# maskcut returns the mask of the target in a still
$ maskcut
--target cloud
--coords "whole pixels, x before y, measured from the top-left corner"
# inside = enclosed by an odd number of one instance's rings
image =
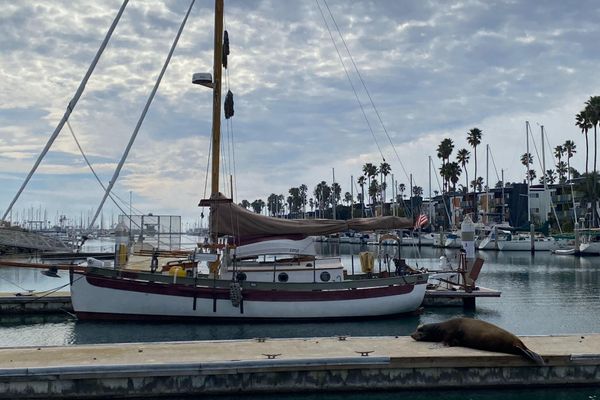
[[[551,146],[572,138],[579,147],[573,165],[584,170],[584,139],[574,125],[574,116],[599,85],[597,40],[600,28],[594,18],[600,7],[594,0],[582,1],[576,6],[558,1],[539,3],[512,1],[381,1],[373,2],[319,1],[321,12],[315,2],[239,1],[227,1],[225,24],[231,40],[231,53],[224,81],[235,94],[235,113],[229,134],[224,121],[223,150],[235,149],[236,200],[265,198],[303,183],[311,189],[321,180],[332,181],[332,168],[344,191],[349,191],[351,174],[356,181],[363,163],[389,161],[395,177],[408,185],[406,173],[427,190],[429,157],[443,138],[452,137],[458,148],[466,146],[466,132],[475,125],[484,131],[483,143],[478,150],[479,172],[484,171],[485,143],[490,145],[496,166],[512,181],[523,177],[517,160],[524,151],[524,120],[545,125]],[[3,100],[0,107],[0,209],[7,205],[61,118],[119,8],[121,1],[94,2],[53,0],[49,2],[1,2],[0,45],[2,49],[0,90]],[[121,195],[133,190],[137,203],[148,211],[173,213],[191,217],[198,214],[197,201],[203,195],[211,124],[211,92],[190,83],[192,73],[212,71],[212,4],[197,2],[115,188]],[[152,0],[130,3],[69,121],[104,182],[109,181],[136,125],[170,47],[189,2]],[[17,206],[21,207],[42,197],[49,208],[62,209],[66,197],[74,213],[96,207],[102,192],[91,176],[66,126]],[[341,64],[322,17],[322,10],[345,65]],[[233,174],[233,155],[224,150],[225,169]],[[360,78],[353,69],[353,62],[360,68]],[[356,92],[349,85],[344,65]],[[345,44],[351,50],[352,60],[345,51]],[[336,23],[346,43],[340,41]]]

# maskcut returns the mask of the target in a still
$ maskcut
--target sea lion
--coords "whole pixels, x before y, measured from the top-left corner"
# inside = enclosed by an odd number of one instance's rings
[[[468,318],[455,318],[444,322],[427,324],[419,326],[415,332],[410,335],[415,341],[441,342],[449,346],[459,346],[488,351],[520,355],[540,365],[544,365],[545,363],[542,357],[538,354],[530,350],[524,345],[522,341],[513,334],[497,326],[484,321]]]

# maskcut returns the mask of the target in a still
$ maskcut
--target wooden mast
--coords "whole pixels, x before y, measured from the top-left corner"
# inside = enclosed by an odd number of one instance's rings
[[[211,182],[211,198],[215,198],[219,192],[219,171],[220,153],[221,101],[222,58],[223,38],[223,11],[224,7],[223,0],[215,0],[215,22],[214,45],[214,63],[213,72],[214,76],[213,83],[213,103],[212,126],[212,159]]]

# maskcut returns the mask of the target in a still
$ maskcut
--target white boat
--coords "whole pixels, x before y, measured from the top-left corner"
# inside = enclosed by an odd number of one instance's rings
[[[517,234],[511,234],[504,240],[498,240],[498,249],[501,251],[531,251],[531,237],[529,233],[521,233]],[[534,245],[535,251],[551,251],[566,247],[567,246],[551,237],[547,237],[540,235],[534,235]]]
[[[408,313],[417,309],[423,301],[428,275],[420,273],[396,276],[385,271],[378,273],[374,270],[352,276],[347,275],[339,258],[333,257],[321,259],[315,256],[313,239],[309,237],[303,240],[271,240],[233,248],[226,247],[224,253],[197,253],[194,260],[207,262],[207,266],[220,259],[219,268],[208,274],[202,274],[193,262],[188,274],[175,263],[164,273],[108,268],[88,267],[85,271],[72,271],[71,293],[74,310],[79,319],[223,319],[256,320],[282,319],[291,320],[337,319],[377,317]]]
[[[600,255],[600,242],[582,242],[584,243],[580,243],[579,250],[580,254],[587,255]]]
[[[394,273],[374,271],[372,264],[367,264],[363,273],[347,276],[339,259],[318,259],[310,245],[312,236],[323,236],[346,231],[392,230],[412,227],[412,220],[396,217],[362,218],[345,221],[325,220],[285,220],[255,214],[232,202],[218,192],[219,164],[219,146],[214,144],[211,198],[200,202],[204,206],[210,206],[210,221],[211,243],[204,245],[186,259],[159,266],[157,253],[151,252],[150,271],[86,266],[71,269],[71,295],[74,312],[81,319],[145,319],[250,320],[310,320],[382,317],[413,312],[421,305],[425,294],[428,274],[400,269]],[[223,0],[216,0],[215,39],[214,80],[207,81],[206,75],[197,78],[213,89],[213,99],[220,99],[222,58],[222,20]],[[220,139],[220,100],[213,103],[213,141]]]

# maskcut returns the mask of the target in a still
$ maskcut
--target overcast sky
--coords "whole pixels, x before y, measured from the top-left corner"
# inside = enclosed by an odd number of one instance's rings
[[[504,168],[506,181],[521,181],[525,174],[519,159],[525,151],[525,120],[530,122],[541,157],[540,124],[545,126],[550,147],[574,139],[578,151],[571,163],[579,170],[585,170],[585,139],[573,122],[589,96],[600,95],[600,3],[596,1],[364,1],[326,0],[388,133],[389,140],[350,61],[323,0],[318,1],[344,60],[341,64],[316,1],[234,0],[225,2],[225,17],[231,48],[227,83],[235,96],[235,115],[229,132],[223,123],[224,146],[232,148],[228,138],[233,137],[233,152],[225,152],[226,171],[235,162],[237,201],[265,199],[271,193],[288,195],[288,188],[305,183],[311,191],[322,180],[332,183],[332,168],[343,192],[350,191],[350,176],[359,177],[363,163],[389,161],[395,178],[408,186],[408,173],[428,193],[428,155],[440,166],[435,150],[442,138],[451,137],[458,149],[466,146],[466,132],[476,126],[484,132],[478,152],[478,175],[486,178],[485,145],[489,143],[498,174]],[[0,0],[0,209],[3,213],[61,118],[121,5],[121,1],[26,1]],[[186,221],[199,217],[198,201],[204,197],[211,118],[211,91],[191,84],[192,73],[212,71],[213,1],[197,0],[165,76],[114,190],[127,201],[132,190],[134,205],[145,212],[182,215]],[[190,1],[131,0],[69,122],[104,183],[108,183],[142,111]],[[45,207],[52,219],[56,212],[78,215],[98,207],[102,194],[66,126],[14,208],[15,212],[31,207]],[[498,180],[491,161],[489,175],[492,186]],[[115,206],[107,202],[106,213],[119,213]],[[358,95],[358,102],[344,70],[344,64]],[[547,170],[554,161],[546,151]],[[469,165],[469,179],[473,178],[474,160]],[[361,112],[362,104],[373,133]],[[532,148],[539,176],[538,156]],[[439,190],[434,176],[432,190]]]

